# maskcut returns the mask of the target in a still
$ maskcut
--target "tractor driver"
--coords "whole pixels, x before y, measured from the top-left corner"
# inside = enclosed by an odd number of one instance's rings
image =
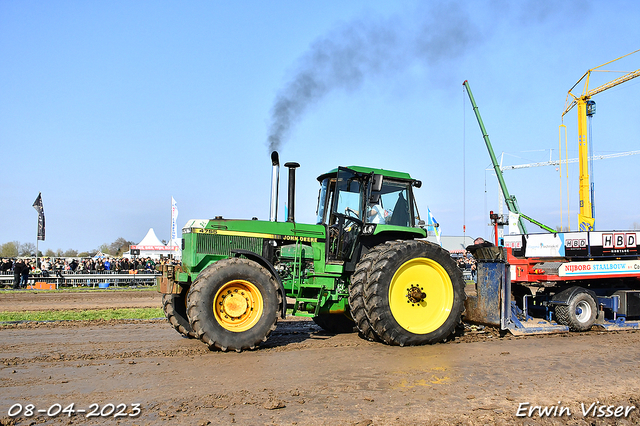
[[[378,224],[385,223],[385,211],[379,203],[371,204],[367,207],[367,218],[366,222],[369,223]]]

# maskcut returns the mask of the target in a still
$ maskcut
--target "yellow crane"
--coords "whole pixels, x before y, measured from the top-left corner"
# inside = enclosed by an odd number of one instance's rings
[[[634,78],[640,76],[640,69],[625,74],[611,81],[593,89],[589,89],[589,82],[592,72],[615,72],[600,69],[605,66],[640,51],[639,49],[587,71],[574,85],[568,92],[564,111],[562,114],[562,122],[564,117],[577,104],[578,115],[579,165],[579,183],[580,211],[578,216],[579,222],[579,230],[584,231],[594,230],[595,218],[592,209],[592,201],[590,191],[590,181],[588,161],[587,118],[595,113],[595,102],[591,100],[591,97],[597,94]],[[572,92],[578,85],[584,79],[584,89],[580,95],[574,95]],[[564,127],[566,136],[566,126],[562,123],[560,128]]]

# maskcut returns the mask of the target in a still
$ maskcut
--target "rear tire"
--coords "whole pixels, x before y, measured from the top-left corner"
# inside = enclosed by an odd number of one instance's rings
[[[327,332],[335,334],[352,333],[354,330],[355,325],[354,320],[350,318],[345,314],[321,314],[313,318],[314,323]]]
[[[365,303],[370,321],[377,335],[387,344],[405,346],[429,344],[443,341],[451,335],[460,321],[465,299],[462,273],[447,251],[437,245],[424,241],[387,242],[375,248],[381,252],[371,267],[364,291]]]
[[[556,320],[559,324],[568,326],[571,331],[589,331],[595,322],[597,315],[597,306],[592,296],[586,292],[582,291],[577,293],[569,300],[568,305],[559,305],[555,307]]]
[[[232,258],[221,260],[211,265],[199,274],[188,294],[187,306],[190,323],[197,337],[212,349],[217,348],[223,351],[234,350],[238,352],[249,349],[254,349],[260,344],[266,341],[271,332],[276,328],[277,316],[282,300],[276,281],[266,269],[255,262],[244,258]]]
[[[369,277],[369,273],[372,266],[378,258],[380,254],[380,246],[376,246],[364,256],[360,260],[357,264],[354,273],[351,278],[351,282],[349,288],[349,298],[350,312],[354,320],[359,331],[360,336],[365,339],[371,341],[382,341],[374,329],[368,316],[364,298],[364,289]]]
[[[168,321],[182,336],[189,338],[195,338],[196,336],[189,322],[187,315],[187,305],[186,307],[187,293],[188,289],[183,288],[180,294],[164,294],[162,298],[163,310]]]

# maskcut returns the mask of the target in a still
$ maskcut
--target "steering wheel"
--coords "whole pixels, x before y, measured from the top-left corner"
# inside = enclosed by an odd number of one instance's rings
[[[360,220],[359,217],[358,212],[353,209],[349,207],[346,207],[345,210],[345,217],[352,218],[354,218]]]
[[[364,225],[362,220],[361,220],[356,216],[338,213],[334,213],[334,216],[339,218],[343,218],[345,220],[344,229],[348,228],[348,224],[351,222],[358,224],[360,226]],[[347,207],[347,211],[352,211],[355,215],[355,211]]]

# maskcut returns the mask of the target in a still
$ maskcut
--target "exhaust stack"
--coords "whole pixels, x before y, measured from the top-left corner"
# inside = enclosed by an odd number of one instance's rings
[[[288,213],[287,222],[295,222],[295,169],[301,166],[300,164],[295,162],[289,162],[285,163],[285,167],[289,168],[288,187]]]
[[[275,222],[277,221],[278,200],[279,182],[279,155],[277,151],[273,151],[271,154],[272,168],[271,196],[270,211],[270,221]]]

